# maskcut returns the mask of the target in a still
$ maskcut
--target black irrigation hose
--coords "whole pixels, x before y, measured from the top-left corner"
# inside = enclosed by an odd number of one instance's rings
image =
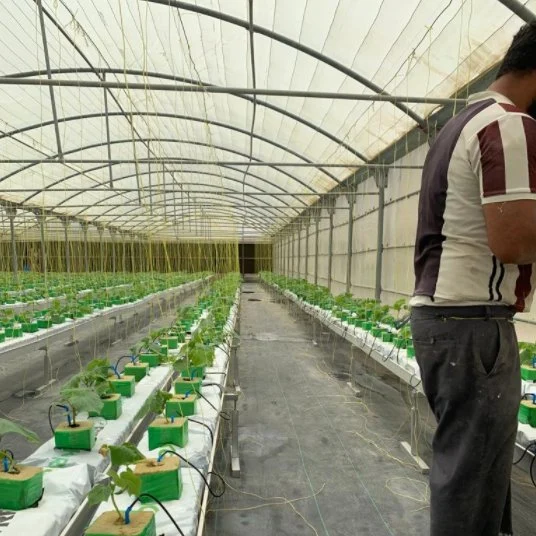
[[[223,491],[219,494],[214,493],[209,484],[207,480],[201,471],[201,470],[180,454],[176,452],[171,450],[167,450],[160,454],[158,458],[159,462],[165,454],[172,454],[178,457],[190,467],[194,469],[201,477],[207,487],[208,491],[213,497],[218,498],[224,494],[226,490],[226,485],[225,481],[222,476],[215,472],[211,471],[208,472],[207,475],[211,474],[217,476],[221,481],[223,485]]]
[[[208,429],[209,432],[211,437],[211,444],[215,443],[214,442],[214,438],[212,430],[209,425],[200,421],[193,419],[190,417],[187,419],[190,421],[201,425]]]
[[[126,520],[129,518],[131,510],[135,505],[142,497],[146,497],[151,499],[157,503],[167,515],[181,536],[185,536],[184,532],[181,529],[177,523],[173,518],[162,502],[155,497],[151,494],[147,493],[141,493],[127,509],[125,516]]]
[[[62,405],[53,403],[49,406],[48,411],[48,420],[51,431],[53,436],[54,436],[55,430],[52,423],[52,418],[51,414],[52,410],[54,407],[58,407],[67,411],[69,411],[68,410],[67,406]]]
[[[528,452],[532,447],[536,447],[536,441],[531,441],[524,450],[522,454],[519,459],[513,462],[513,465],[516,465],[520,463],[524,458]],[[533,468],[536,460],[536,456],[533,456],[529,468],[530,477],[533,484],[536,488],[536,483],[533,472]]]
[[[228,412],[220,411],[200,392],[195,393],[197,394],[205,400],[224,420],[230,421],[230,416],[226,413]]]

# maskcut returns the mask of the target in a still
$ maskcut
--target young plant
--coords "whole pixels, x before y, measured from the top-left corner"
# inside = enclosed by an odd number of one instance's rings
[[[12,421],[6,419],[0,418],[0,443],[1,443],[3,436],[9,433],[17,434],[32,443],[39,443],[39,437],[33,432]],[[0,448],[0,456],[2,460],[4,473],[19,474],[20,470],[16,466],[13,453],[8,449]]]
[[[165,409],[167,401],[171,399],[173,395],[168,392],[159,390],[150,400],[149,411],[157,415],[158,416],[162,416],[166,419],[166,423],[168,423],[169,419],[166,415]]]
[[[397,319],[400,319],[400,316],[403,311],[407,311],[408,307],[407,303],[405,299],[399,299],[394,303],[392,307],[397,313]]]
[[[99,413],[104,405],[95,387],[73,387],[71,381],[70,383],[63,387],[60,392],[61,402],[67,404],[70,410],[68,417],[69,426],[73,428],[77,427],[76,416],[83,411]]]
[[[145,459],[145,456],[138,450],[136,446],[130,443],[125,443],[119,446],[103,445],[99,451],[101,455],[110,457],[112,468],[108,471],[109,481],[105,483],[99,483],[90,491],[87,497],[89,504],[95,505],[111,500],[118,517],[118,521],[125,523],[125,518],[123,512],[119,509],[114,496],[126,491],[130,495],[139,496],[141,492],[141,479],[128,467],[121,471],[120,467],[136,463]]]

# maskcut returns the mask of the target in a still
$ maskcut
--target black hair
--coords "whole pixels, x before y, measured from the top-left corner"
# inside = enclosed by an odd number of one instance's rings
[[[532,71],[536,71],[536,20],[523,26],[515,36],[509,49],[506,54],[497,76],[499,78],[507,74],[513,73],[522,74],[526,74]]]

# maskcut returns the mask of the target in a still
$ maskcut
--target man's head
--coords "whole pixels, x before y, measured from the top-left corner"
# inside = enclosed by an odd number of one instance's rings
[[[497,81],[503,81],[516,85],[516,92],[524,103],[524,107],[530,115],[536,119],[536,21],[522,27],[515,37],[504,59],[497,76]]]

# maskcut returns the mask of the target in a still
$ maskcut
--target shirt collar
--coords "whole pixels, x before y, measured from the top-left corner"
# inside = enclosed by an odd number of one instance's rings
[[[502,94],[497,92],[488,90],[488,91],[479,92],[471,95],[467,100],[468,105],[473,104],[476,102],[482,101],[488,99],[492,99],[498,102],[498,103],[514,105],[514,103]]]

